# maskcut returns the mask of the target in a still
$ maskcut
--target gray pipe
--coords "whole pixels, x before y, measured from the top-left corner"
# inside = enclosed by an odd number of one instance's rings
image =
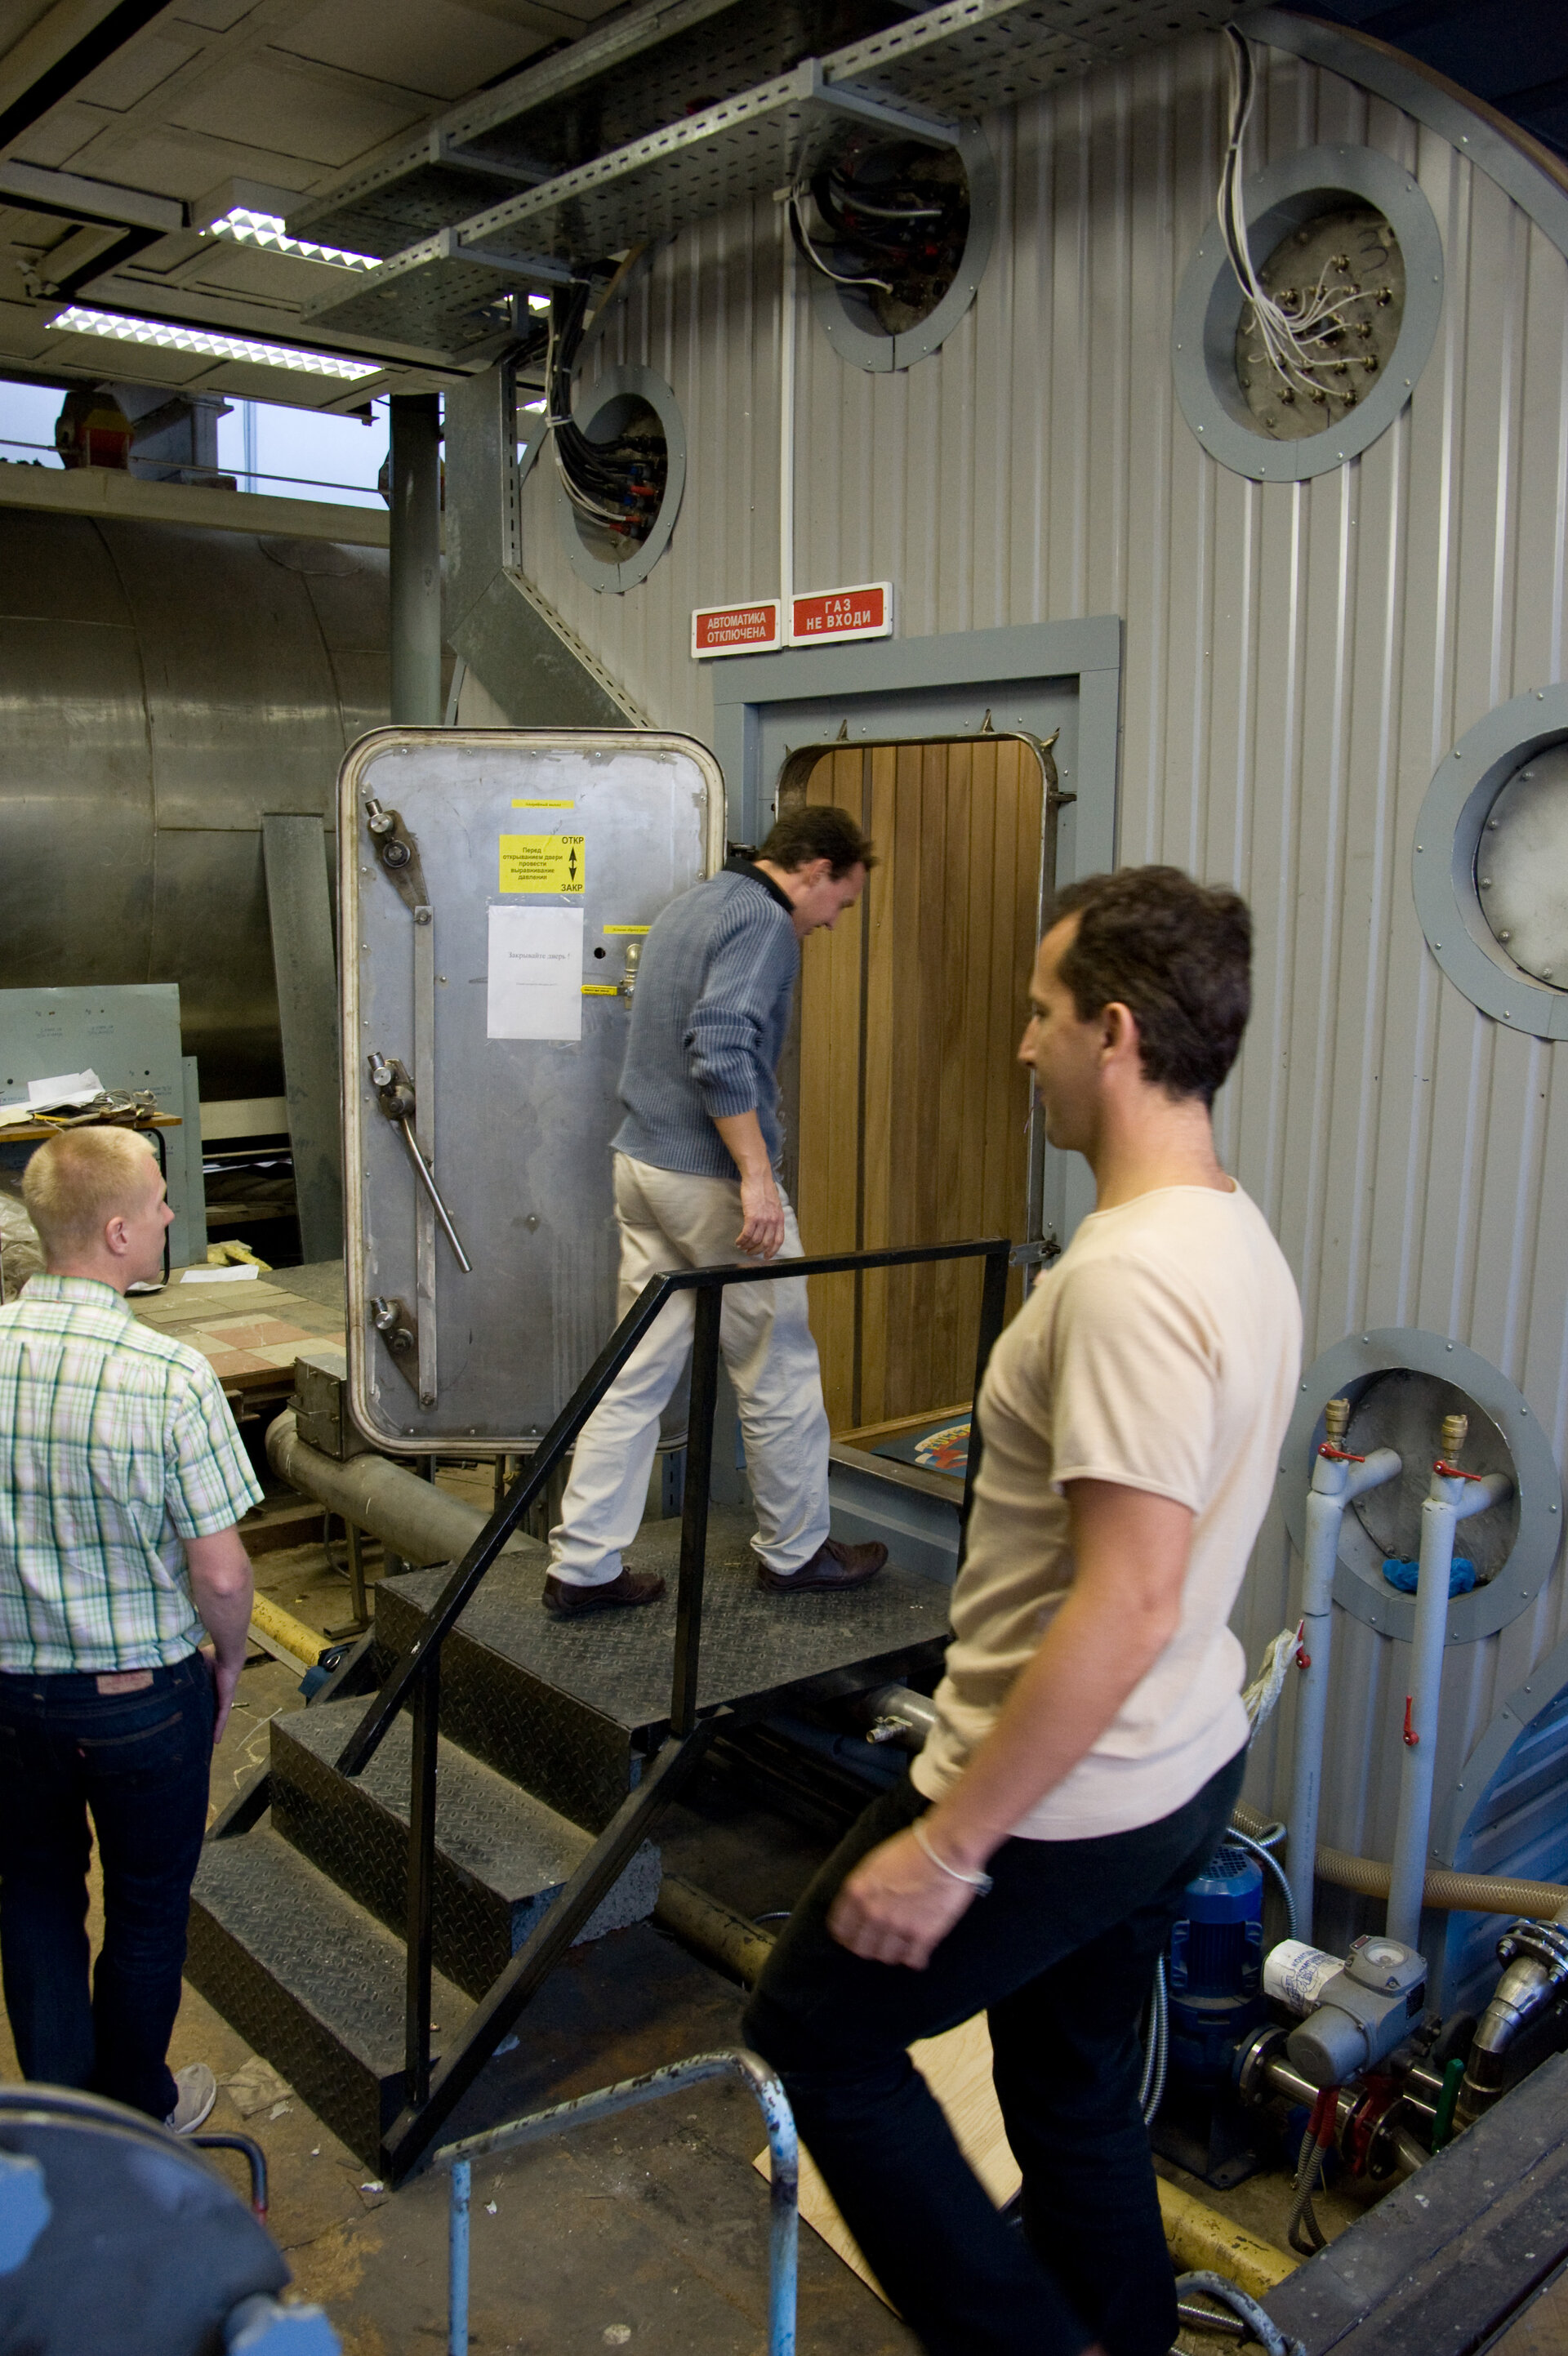
[[[441,690],[441,579],[440,408],[438,395],[394,395],[390,402],[390,477],[391,707],[393,724],[439,725],[443,718]]]
[[[368,1452],[339,1462],[313,1448],[298,1437],[295,1414],[285,1410],[267,1430],[267,1455],[273,1469],[295,1488],[375,1536],[415,1567],[457,1559],[467,1551],[489,1517],[480,1509],[456,1497],[384,1457]],[[537,1542],[513,1537],[507,1550],[523,1550]]]

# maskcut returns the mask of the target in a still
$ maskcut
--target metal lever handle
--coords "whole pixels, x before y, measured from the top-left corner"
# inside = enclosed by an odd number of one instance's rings
[[[463,1272],[471,1273],[471,1267],[445,1205],[433,1175],[419,1150],[406,1117],[395,1120],[418,1176],[431,1202],[438,1220]]]
[[[411,1125],[415,1108],[413,1090],[402,1066],[382,1057],[376,1050],[369,1055],[370,1077],[384,1114],[399,1131],[417,1174],[463,1272],[472,1273],[471,1266],[443,1201],[433,1174],[418,1147]]]

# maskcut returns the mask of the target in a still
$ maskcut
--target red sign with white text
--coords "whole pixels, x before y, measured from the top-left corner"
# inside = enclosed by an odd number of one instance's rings
[[[692,655],[697,659],[776,649],[782,642],[780,602],[776,598],[710,609],[694,609],[693,616]]]
[[[887,636],[892,632],[893,591],[891,583],[865,584],[795,596],[792,601],[790,643],[797,646]]]

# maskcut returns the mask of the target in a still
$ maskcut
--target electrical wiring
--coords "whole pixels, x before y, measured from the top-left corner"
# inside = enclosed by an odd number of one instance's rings
[[[792,235],[797,248],[811,267],[836,284],[860,289],[875,289],[892,294],[895,290],[887,281],[870,276],[835,272],[814,246],[805,227],[800,209],[801,191],[798,188],[792,188],[789,199],[789,219]]]
[[[551,437],[560,479],[573,508],[597,530],[637,546],[646,538],[658,515],[668,469],[662,443],[629,428],[602,442],[585,434],[572,416],[572,376],[585,326],[590,287],[577,281],[553,299],[544,373],[545,430]]]
[[[1303,391],[1313,402],[1349,402],[1358,397],[1349,378],[1353,367],[1376,368],[1376,358],[1339,357],[1331,348],[1359,305],[1388,301],[1391,290],[1380,289],[1370,295],[1354,283],[1336,292],[1320,273],[1316,285],[1290,306],[1268,291],[1251,257],[1241,176],[1242,147],[1256,96],[1257,74],[1251,43],[1233,25],[1223,27],[1230,47],[1231,99],[1229,130],[1217,200],[1219,224],[1229,259],[1244,294],[1266,361],[1281,380],[1281,397],[1290,402]],[[1344,376],[1343,387],[1323,380],[1328,376]]]
[[[854,148],[790,189],[789,202],[789,227],[797,249],[814,272],[845,291],[865,294],[883,328],[897,334],[930,313],[951,284],[960,267],[969,230],[969,189],[956,157],[906,142]],[[808,200],[814,206],[820,225],[814,229],[808,217]]]

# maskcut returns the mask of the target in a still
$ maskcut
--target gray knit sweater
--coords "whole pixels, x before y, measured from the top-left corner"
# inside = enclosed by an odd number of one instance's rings
[[[735,1179],[736,1168],[714,1124],[715,1119],[756,1109],[769,1157],[776,1164],[781,1152],[776,1076],[787,1033],[800,955],[788,900],[749,861],[736,857],[721,872],[672,902],[651,926],[640,960],[620,1093],[627,1113],[613,1141],[614,1149],[653,1167]]]

